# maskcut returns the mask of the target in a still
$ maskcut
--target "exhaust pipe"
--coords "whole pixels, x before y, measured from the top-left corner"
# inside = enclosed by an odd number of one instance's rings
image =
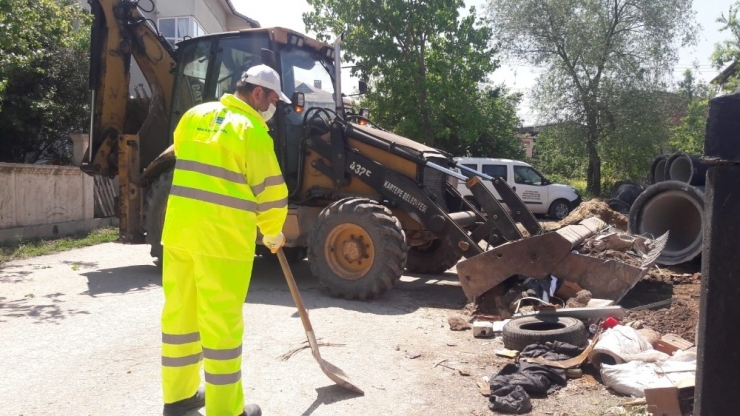
[[[706,176],[707,166],[701,162],[698,155],[693,155],[683,152],[676,152],[668,158],[665,167],[665,180],[674,180],[684,182],[696,186],[704,186]]]
[[[655,262],[662,265],[674,265],[690,261],[698,257],[702,251],[704,208],[704,187],[695,187],[680,181],[663,181],[650,186],[636,199],[629,212],[628,220],[630,233],[640,235],[646,235],[657,237],[669,231],[668,240],[664,249]]]
[[[667,155],[660,155],[655,158],[651,165],[649,173],[649,180],[650,184],[653,184],[665,181],[666,180],[665,173],[665,169],[668,157]]]

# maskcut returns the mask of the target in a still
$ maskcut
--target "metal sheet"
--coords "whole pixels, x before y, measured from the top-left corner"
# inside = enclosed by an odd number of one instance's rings
[[[594,297],[619,301],[644,275],[663,249],[667,240],[668,233],[655,240],[651,251],[639,266],[634,266],[615,260],[605,260],[574,253],[570,251],[586,238],[598,232],[600,225],[594,221],[585,220],[579,225],[569,226],[557,231],[504,244],[491,250],[461,262],[457,266],[458,275],[465,294],[471,301],[514,275],[521,275],[542,279],[552,275],[573,282],[590,291]]]

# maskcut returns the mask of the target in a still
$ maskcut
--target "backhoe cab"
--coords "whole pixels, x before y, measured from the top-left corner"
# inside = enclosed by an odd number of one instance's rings
[[[207,35],[182,41],[174,51],[130,0],[90,0],[95,19],[92,35],[91,84],[94,106],[90,152],[82,169],[93,175],[120,176],[120,223],[122,241],[134,243],[147,241],[155,258],[162,255],[160,240],[175,159],[172,147],[172,133],[183,113],[195,105],[219,99],[224,93],[232,93],[242,73],[256,64],[269,64],[281,75],[283,93],[293,97],[293,107],[279,101],[275,115],[268,124],[289,190],[289,215],[283,231],[287,238],[286,253],[293,262],[308,257],[311,271],[333,295],[353,299],[375,298],[392,288],[403,272],[441,273],[456,265],[461,258],[473,258],[483,253],[483,241],[490,248],[523,238],[516,221],[533,236],[543,233],[538,222],[506,182],[456,164],[451,155],[376,127],[368,122],[367,114],[345,111],[340,74],[341,37],[331,46],[285,28],[261,28]],[[138,62],[153,94],[147,100],[129,98],[129,68],[131,56]],[[480,272],[469,271],[460,276],[463,288],[471,300],[500,282],[488,281],[484,267]],[[449,178],[465,181],[475,200],[463,199]],[[510,214],[483,184],[491,180]]]

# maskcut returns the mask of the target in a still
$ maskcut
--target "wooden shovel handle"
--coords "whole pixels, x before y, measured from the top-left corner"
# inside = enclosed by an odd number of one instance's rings
[[[307,332],[313,332],[312,326],[309,319],[307,309],[306,309],[287,260],[281,247],[276,254],[277,254],[282,270],[289,287],[292,296],[297,308],[303,324],[304,328]]]

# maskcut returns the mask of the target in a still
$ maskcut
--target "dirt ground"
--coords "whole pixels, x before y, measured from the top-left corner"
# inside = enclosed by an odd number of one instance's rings
[[[311,275],[305,260],[293,269],[320,341],[344,345],[321,347],[322,356],[348,373],[366,392],[361,397],[337,387],[323,375],[307,350],[301,350],[287,360],[280,358],[306,339],[279,267],[272,261],[258,258],[244,312],[246,328],[243,369],[246,398],[261,405],[265,415],[493,415],[477,385],[485,376],[491,376],[512,359],[495,356],[494,350],[504,347],[500,339],[475,339],[470,331],[450,331],[448,317],[465,314],[466,301],[453,270],[441,276],[407,275],[384,298],[367,303],[330,298]],[[158,414],[161,410],[159,367],[159,313],[162,303],[161,278],[148,253],[148,247],[111,243],[2,265],[0,271],[0,365],[7,375],[0,380],[0,400],[7,415],[86,414],[131,415]],[[684,312],[684,307],[697,314],[699,279],[685,279],[685,269],[673,277],[665,269],[638,284],[624,301],[625,308],[673,297],[678,301],[669,308],[632,315],[660,332],[668,331],[684,336],[693,324]],[[584,376],[547,398],[533,400],[533,415],[600,415],[629,398],[612,394],[600,382],[597,372],[586,369]]]

